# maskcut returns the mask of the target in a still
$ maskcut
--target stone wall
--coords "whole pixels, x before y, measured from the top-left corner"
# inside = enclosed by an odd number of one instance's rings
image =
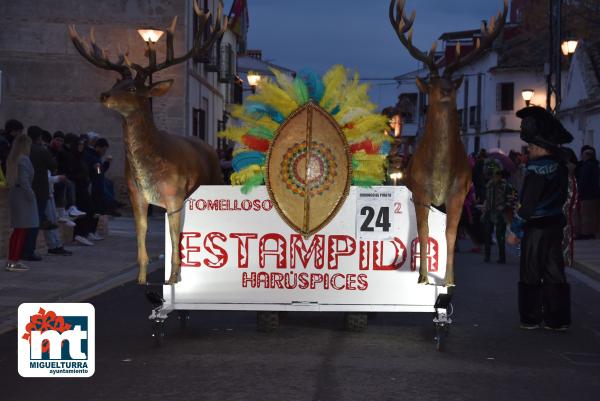
[[[187,0],[41,0],[37,1],[1,0],[0,5],[0,67],[2,73],[2,96],[0,100],[0,126],[9,118],[17,118],[26,126],[38,125],[51,132],[58,130],[76,133],[95,131],[108,139],[111,144],[109,152],[114,158],[114,164],[108,174],[115,182],[119,193],[123,187],[124,163],[120,115],[104,108],[99,102],[99,94],[111,88],[119,74],[96,68],[78,54],[69,39],[67,31],[68,24],[74,24],[81,35],[88,35],[90,27],[94,25],[97,42],[101,47],[108,47],[115,60],[117,43],[124,49],[129,48],[131,61],[146,65],[144,51],[145,45],[135,29],[150,26],[166,29],[174,15],[179,16],[175,39],[175,54],[180,56],[186,49],[185,28]],[[186,97],[184,79],[185,65],[180,65],[156,74],[154,81],[173,78],[175,83],[168,94],[154,101],[155,120],[159,128],[170,132],[184,134]],[[164,58],[164,37],[158,43],[158,61]]]

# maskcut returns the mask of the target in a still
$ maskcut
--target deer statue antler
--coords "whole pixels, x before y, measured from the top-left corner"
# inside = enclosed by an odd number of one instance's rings
[[[504,26],[508,11],[508,0],[504,0],[504,4],[503,13],[499,12],[497,16],[491,16],[489,23],[482,22],[481,31],[482,37],[476,39],[475,49],[465,56],[460,58],[460,44],[457,44],[456,49],[456,60],[444,69],[444,76],[449,77],[456,71],[462,67],[470,63],[491,46],[502,30]]]
[[[92,27],[90,31],[90,36],[91,50],[87,43],[87,42],[83,40],[76,30],[73,24],[68,27],[70,37],[75,47],[82,56],[94,65],[102,69],[113,70],[120,73],[124,79],[132,79],[132,74],[129,68],[125,63],[126,57],[126,53],[119,52],[118,59],[116,63],[111,62],[107,56],[106,51],[97,46],[94,33],[94,28]]]
[[[421,51],[412,44],[413,26],[416,17],[416,13],[414,10],[408,19],[404,14],[405,0],[390,0],[389,15],[390,22],[401,42],[404,46],[414,58],[424,63],[428,68],[432,76],[438,76],[438,69],[440,65],[435,62],[435,53],[437,46],[437,41],[434,41],[430,50],[426,53]],[[395,5],[398,11],[394,12]],[[404,36],[408,31],[408,37]]]
[[[90,33],[91,50],[87,43],[80,37],[73,24],[69,26],[69,35],[76,48],[83,57],[98,67],[119,72],[123,78],[132,79],[131,69],[136,71],[135,80],[144,82],[149,75],[169,67],[183,62],[193,57],[199,57],[209,52],[214,44],[226,31],[228,24],[227,16],[221,25],[222,9],[219,4],[215,25],[210,27],[210,35],[204,39],[205,28],[211,16],[211,12],[203,12],[196,0],[193,0],[194,11],[200,20],[192,48],[181,57],[174,57],[174,33],[177,20],[176,15],[166,31],[166,57],[163,63],[157,64],[155,43],[148,41],[148,51],[149,65],[144,67],[129,60],[127,52],[119,54],[119,60],[115,63],[111,62],[104,51],[96,45],[93,28]]]

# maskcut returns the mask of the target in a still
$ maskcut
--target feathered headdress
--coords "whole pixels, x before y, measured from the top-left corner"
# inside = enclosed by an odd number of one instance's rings
[[[253,187],[264,183],[264,172],[267,153],[277,130],[284,121],[297,109],[310,101],[317,103],[335,119],[347,139],[352,158],[352,184],[360,186],[371,186],[383,183],[386,177],[387,159],[391,139],[382,133],[388,128],[386,116],[375,113],[376,106],[369,100],[367,84],[360,84],[358,74],[350,78],[347,70],[342,65],[335,65],[322,77],[308,69],[301,70],[294,79],[275,69],[271,70],[275,77],[274,81],[262,80],[256,94],[249,96],[245,104],[234,108],[232,115],[240,123],[219,133],[219,137],[231,140],[238,144],[234,152],[232,164],[235,171],[231,176],[231,184],[236,185],[243,185],[242,191],[246,193]]]

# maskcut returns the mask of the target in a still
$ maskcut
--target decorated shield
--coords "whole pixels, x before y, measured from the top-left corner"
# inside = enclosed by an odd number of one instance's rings
[[[348,193],[351,182],[351,160],[346,139],[340,127],[329,114],[313,102],[309,102],[292,113],[277,131],[268,152],[266,175],[266,183],[268,191],[276,209],[284,220],[291,228],[305,236],[309,236],[324,227],[335,215],[343,203]]]

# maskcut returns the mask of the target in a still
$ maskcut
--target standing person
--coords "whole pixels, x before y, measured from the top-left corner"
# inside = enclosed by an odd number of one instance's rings
[[[68,177],[64,182],[64,190],[62,187],[60,194],[65,196],[57,201],[57,212],[60,219],[76,218],[86,215],[76,207],[75,181],[77,175],[79,163],[76,157],[76,150],[79,139],[77,135],[69,133],[64,136],[63,143],[57,153],[58,174]]]
[[[16,120],[12,119],[6,122],[4,132],[0,136],[0,164],[1,168],[6,176],[6,167],[7,159],[11,150],[11,146],[13,142],[16,137],[22,134],[24,128],[22,123]]]
[[[74,239],[81,244],[89,246],[93,245],[92,240],[98,240],[94,233],[97,227],[98,219],[94,217],[93,206],[89,190],[90,180],[89,170],[85,158],[85,140],[79,139],[74,148],[71,149],[73,156],[73,163],[72,174],[70,178],[73,182],[75,186],[75,198],[77,208],[86,214],[80,217],[76,221],[76,226],[74,229]]]
[[[518,244],[518,237],[522,238],[520,266],[519,299],[519,309],[522,329],[537,329],[544,322],[545,328],[563,331],[571,325],[570,306],[570,288],[567,282],[564,270],[565,266],[562,249],[563,243],[563,231],[566,221],[563,208],[568,196],[568,170],[559,153],[558,145],[570,142],[573,138],[551,114],[541,107],[533,106],[518,111],[517,116],[522,119],[521,126],[521,139],[528,143],[529,161],[520,199],[520,207],[514,216],[511,229],[514,234],[509,234],[508,243]]]
[[[574,219],[578,206],[578,192],[575,174],[577,163],[577,158],[574,151],[569,148],[565,147],[561,149],[563,158],[567,166],[569,172],[568,193],[567,201],[563,207],[563,212],[566,218],[566,224],[563,232],[564,236],[563,241],[563,254],[566,267],[573,267],[574,257]]]
[[[600,174],[599,163],[596,157],[596,153],[593,147],[587,145],[582,148],[581,161],[577,168],[576,173],[580,205],[579,222],[579,234],[578,239],[591,239],[600,234],[600,189],[599,178]]]
[[[506,263],[505,244],[505,235],[507,223],[505,216],[506,211],[511,205],[513,188],[503,176],[502,167],[496,159],[488,159],[485,164],[486,176],[492,177],[486,185],[486,193],[483,210],[484,214],[483,218],[485,235],[484,240],[485,251],[484,262],[490,262],[492,235],[495,229],[499,255],[497,263],[502,264]]]
[[[9,199],[10,221],[13,230],[10,238],[8,259],[6,267],[7,271],[25,271],[30,269],[24,265],[20,261],[27,234],[28,229],[39,226],[39,221],[36,198],[32,186],[34,174],[34,169],[29,157],[31,145],[31,140],[28,136],[20,135],[13,142],[7,161],[7,181],[9,189]]]
[[[47,149],[42,140],[43,130],[36,126],[29,126],[27,134],[32,141],[30,159],[34,169],[34,174],[32,186],[34,192],[36,196],[38,215],[40,226],[35,228],[30,228],[28,231],[22,258],[29,261],[38,261],[43,259],[35,253],[37,239],[39,228],[44,229],[54,229],[58,226],[49,222],[45,214],[47,204],[49,199],[49,190],[48,171],[54,172],[56,169],[56,162],[49,150]]]
[[[105,194],[105,189],[106,185],[105,178],[105,174],[110,167],[112,156],[105,157],[107,151],[109,147],[108,141],[104,138],[96,138],[93,149],[88,153],[87,160],[89,170],[89,174],[91,182],[91,199],[94,212],[98,214],[106,214],[109,208],[106,201]]]
[[[487,179],[485,175],[484,167],[485,161],[487,157],[487,153],[486,149],[481,149],[476,157],[475,164],[472,172],[473,178],[472,178],[475,189],[475,194],[477,201],[481,204],[484,202],[485,198],[486,187]]]

